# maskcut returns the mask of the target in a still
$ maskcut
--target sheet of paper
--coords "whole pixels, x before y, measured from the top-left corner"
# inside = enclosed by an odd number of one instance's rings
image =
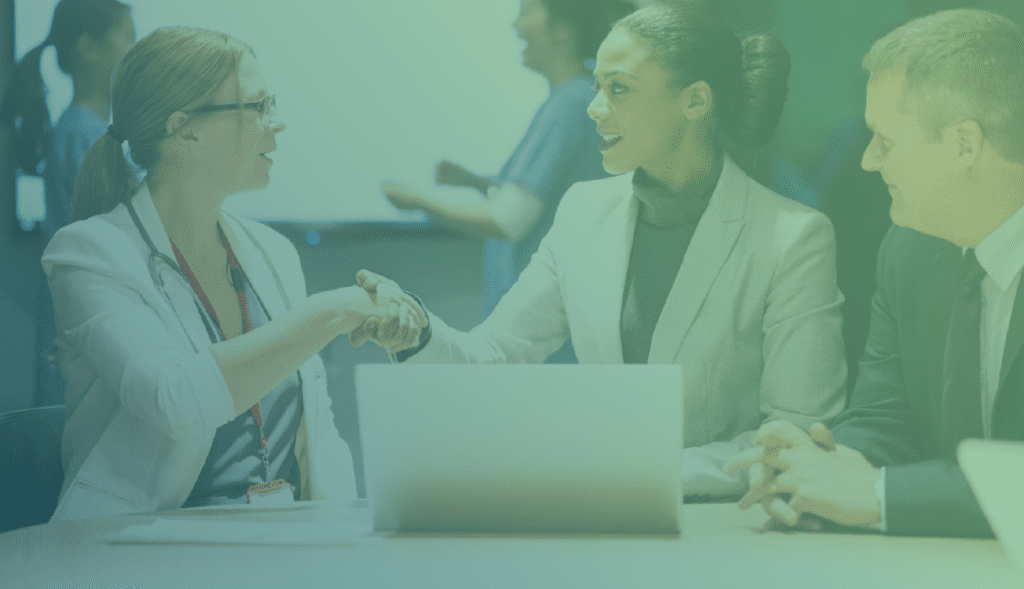
[[[249,522],[197,519],[160,518],[148,525],[130,525],[118,531],[105,534],[99,538],[110,543],[258,545],[285,545],[302,546],[325,545],[350,545],[361,546],[380,542],[382,537],[374,534],[372,528],[364,524],[333,523]]]

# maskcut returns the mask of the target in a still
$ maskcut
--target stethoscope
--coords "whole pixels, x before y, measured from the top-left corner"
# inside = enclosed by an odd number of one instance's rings
[[[222,340],[214,327],[212,317],[210,317],[198,295],[192,287],[187,277],[176,261],[158,250],[142,224],[138,215],[131,202],[126,202],[129,213],[140,234],[150,250],[147,265],[152,280],[174,312],[182,329],[189,338],[190,343],[195,351],[199,350],[180,316],[176,307],[166,290],[166,285],[161,270],[157,265],[161,264],[174,272],[182,281],[191,295],[194,303],[208,333],[211,343],[216,343]],[[239,273],[244,278],[244,273]]]

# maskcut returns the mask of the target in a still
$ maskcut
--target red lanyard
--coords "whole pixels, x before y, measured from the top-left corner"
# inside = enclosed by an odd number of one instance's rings
[[[231,248],[218,223],[218,231],[227,252],[231,279],[237,293],[244,325],[244,333],[252,330],[252,322],[244,289],[245,279]],[[215,310],[186,261],[175,244],[171,241],[172,248],[178,263],[191,286],[198,296],[204,307],[213,319],[223,339],[227,339],[220,326]],[[267,442],[263,430],[263,422],[259,401],[250,408],[259,429],[260,435],[260,446],[265,466],[269,468],[267,454]]]

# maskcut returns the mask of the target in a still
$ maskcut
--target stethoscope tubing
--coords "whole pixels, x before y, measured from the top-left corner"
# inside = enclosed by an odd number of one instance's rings
[[[184,272],[176,262],[167,255],[157,250],[152,240],[142,224],[140,219],[131,202],[126,202],[129,213],[140,234],[150,250],[147,263],[149,272],[153,282],[174,312],[177,319],[195,352],[199,351],[167,291],[165,282],[157,263],[161,262],[181,279],[191,296],[212,343],[221,341],[214,328],[202,302],[191,286]]]

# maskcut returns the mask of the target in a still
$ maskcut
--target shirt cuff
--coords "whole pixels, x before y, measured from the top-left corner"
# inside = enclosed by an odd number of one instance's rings
[[[412,297],[420,307],[427,319],[427,326],[421,330],[417,345],[411,348],[393,354],[394,360],[398,362],[403,362],[424,348],[429,342],[431,338],[431,326],[429,316],[425,306],[420,298],[412,292],[405,291],[408,295]]]
[[[875,493],[879,503],[879,508],[880,520],[877,526],[884,534],[887,530],[886,519],[886,504],[885,485],[886,475],[885,466],[880,467],[881,475],[875,484]]]

